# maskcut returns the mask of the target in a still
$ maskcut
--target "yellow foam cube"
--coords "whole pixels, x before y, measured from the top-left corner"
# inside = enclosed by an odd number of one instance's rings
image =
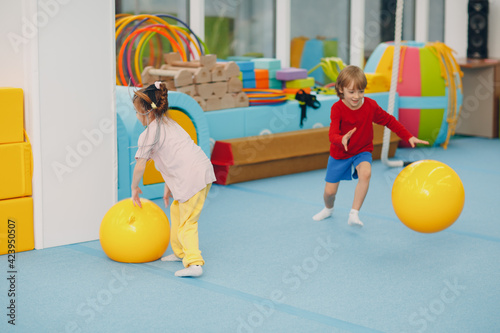
[[[365,74],[367,81],[367,85],[365,89],[365,93],[367,93],[388,92],[390,89],[390,81],[388,81],[388,77],[387,76],[380,73],[365,73]]]
[[[33,215],[33,202],[32,197],[25,197],[6,200],[0,200],[0,255],[6,254],[15,252],[15,253],[34,249],[34,238]],[[15,266],[14,268],[10,270],[15,270]]]
[[[23,120],[24,122],[23,94],[23,90],[19,88],[6,88],[0,87],[0,143],[10,143],[23,142],[24,140],[23,131],[24,127]]]
[[[0,200],[5,199],[27,196],[32,195],[32,153],[30,144],[26,142],[20,143],[0,144]]]
[[[314,87],[315,84],[314,77],[309,77],[305,79],[299,79],[288,81],[285,82],[286,88],[295,88],[299,89],[311,87]]]

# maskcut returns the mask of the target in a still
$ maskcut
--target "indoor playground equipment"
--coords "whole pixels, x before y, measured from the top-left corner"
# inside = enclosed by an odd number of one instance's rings
[[[170,228],[168,219],[163,210],[153,202],[149,200],[141,198],[142,208],[138,206],[134,206],[132,199],[126,199],[118,202],[106,213],[102,220],[99,232],[100,242],[103,250],[110,259],[120,262],[131,263],[139,263],[150,262],[159,259],[167,249],[170,238]]]
[[[446,148],[451,135],[453,135],[462,103],[462,97],[461,72],[452,54],[452,50],[442,43],[438,42],[424,44],[417,42],[402,42],[399,54],[399,59],[396,90],[399,96],[398,100],[399,108],[398,119],[413,135],[427,141],[434,146],[442,145]],[[394,53],[395,45],[391,43],[381,43],[375,50],[365,66],[365,72],[379,73],[386,76],[389,82],[392,75],[392,66],[397,62]]]
[[[205,111],[248,106],[248,97],[242,92],[243,84],[239,78],[240,72],[239,68],[234,61],[217,62],[216,55],[207,54],[205,45],[184,22],[172,16],[161,14],[155,15],[118,15],[116,21],[117,65],[116,81],[118,85],[142,87],[159,80],[166,82],[169,91],[179,91],[193,97]],[[176,20],[181,26],[169,24],[166,19]]]
[[[34,249],[33,201],[32,194],[33,159],[31,145],[24,129],[24,105],[23,90],[19,88],[1,87],[0,92],[0,158],[2,162],[0,166],[0,219],[2,223],[0,227],[0,255],[7,254],[11,256],[18,252]]]
[[[452,168],[441,162],[430,160],[422,160],[411,164],[404,168],[395,179],[392,190],[392,201],[394,210],[399,219],[410,229],[423,233],[434,233],[445,229],[452,225],[458,218],[462,211],[465,199],[464,188],[460,178]]]
[[[182,61],[194,60],[207,53],[205,44],[193,32],[188,25],[179,19],[173,16],[164,14],[148,15],[135,15],[121,14],[116,16],[115,29],[116,47],[117,53],[117,85],[126,85],[141,86],[141,74],[146,66],[160,67],[163,61],[163,54],[170,51],[179,52]],[[169,24],[166,19],[175,20],[180,26]],[[142,63],[147,54],[148,60],[146,64]]]

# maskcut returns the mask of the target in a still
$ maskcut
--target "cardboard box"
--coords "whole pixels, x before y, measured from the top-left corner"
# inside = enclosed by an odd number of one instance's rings
[[[246,181],[326,168],[329,155],[330,144],[328,136],[329,127],[303,130],[217,141],[214,146],[211,159],[217,179],[215,183],[224,185]],[[374,159],[379,159],[383,140],[383,127],[374,124],[374,150],[373,155]],[[393,157],[400,139],[392,132],[389,153],[389,157]]]

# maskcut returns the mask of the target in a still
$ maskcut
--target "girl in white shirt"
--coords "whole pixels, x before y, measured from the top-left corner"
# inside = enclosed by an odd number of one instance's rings
[[[170,195],[174,200],[170,206],[171,228],[170,243],[174,253],[161,259],[165,261],[182,261],[185,268],[176,272],[175,276],[200,276],[203,272],[202,267],[204,263],[199,247],[197,226],[199,217],[211,185],[216,180],[212,164],[201,148],[197,146],[186,131],[173,120],[168,117],[168,91],[165,83],[158,81],[153,84],[134,93],[133,102],[138,120],[147,127],[138,140],[138,148],[132,183],[132,198],[134,203],[142,207],[139,196],[142,192],[138,186],[143,176],[147,161],[151,159],[155,162],[155,167],[161,174],[165,182],[164,201],[167,208]]]

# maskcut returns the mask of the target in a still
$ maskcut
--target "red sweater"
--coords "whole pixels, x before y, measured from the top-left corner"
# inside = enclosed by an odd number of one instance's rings
[[[346,106],[342,100],[337,101],[331,108],[331,122],[329,132],[329,138],[331,143],[330,150],[330,156],[336,159],[346,159],[363,152],[373,152],[373,123],[386,126],[395,133],[403,140],[407,141],[413,136],[396,118],[385,111],[372,99],[365,97],[363,104],[358,110],[353,110]],[[348,151],[345,151],[342,141],[342,137],[353,128],[356,128],[348,144]]]

